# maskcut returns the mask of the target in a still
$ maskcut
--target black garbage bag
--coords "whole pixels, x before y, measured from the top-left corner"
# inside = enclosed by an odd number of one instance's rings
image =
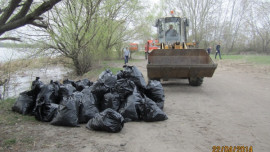
[[[76,104],[80,104],[82,100],[83,94],[82,92],[77,91],[73,93],[72,96],[73,97]]]
[[[62,98],[62,96],[61,96],[59,91],[60,89],[61,83],[58,81],[54,81],[56,82],[51,81],[52,86],[53,84],[54,92],[54,96],[55,98],[53,102],[56,104],[59,104]]]
[[[40,121],[49,122],[56,116],[56,113],[59,105],[58,104],[50,103],[46,103],[42,102],[44,103],[38,103],[33,111],[34,114],[36,119]]]
[[[112,71],[110,69],[106,69],[106,70],[102,72],[99,76],[99,79],[103,79],[105,77],[113,75]]]
[[[60,84],[58,81],[54,82],[51,80],[50,84],[44,85],[43,86],[41,89],[41,90],[37,97],[36,101],[36,105],[33,111],[33,114],[37,120],[47,122],[49,122],[55,117],[57,108],[58,108],[58,105],[61,99],[60,100],[59,93]]]
[[[122,103],[118,112],[124,117],[125,121],[125,122],[132,121],[136,121],[140,120],[140,109],[142,102],[143,104],[143,99],[141,95],[135,90],[134,90],[133,94],[128,96],[128,97],[125,102]]]
[[[79,103],[76,101],[79,99],[77,99],[79,95],[77,94],[70,96],[64,96],[57,110],[57,113],[55,117],[51,122],[52,125],[61,126],[78,126],[78,121]]]
[[[90,86],[94,83],[91,82],[87,79],[82,79],[84,80],[80,80],[75,82],[77,92],[78,91],[82,91],[85,87]]]
[[[76,84],[75,81],[67,79],[65,79],[64,81],[63,79],[63,84],[70,84],[74,87],[76,88]]]
[[[127,66],[123,67],[125,68],[123,72],[123,77],[126,78],[127,78],[135,83],[136,85],[137,86],[138,86],[140,90],[141,88],[145,89],[146,87],[146,82],[142,74],[138,69],[136,66]]]
[[[99,81],[100,81],[108,88],[113,88],[115,85],[117,80],[117,76],[113,75],[113,73],[108,69],[106,69],[106,70],[102,72],[99,76]]]
[[[35,102],[33,98],[33,95],[31,91],[27,91],[20,93],[20,94],[12,108],[12,110],[19,113],[24,115],[29,114],[31,114],[34,108],[35,104]]]
[[[156,103],[147,97],[144,97],[145,101],[142,108],[143,110],[141,112],[142,118],[143,120],[148,122],[159,121],[167,120],[168,118],[164,112],[156,105]]]
[[[95,116],[96,113],[99,113],[98,104],[95,99],[93,94],[91,93],[91,89],[87,88],[86,88],[81,92],[83,93],[82,98],[79,109],[79,123],[86,123]]]
[[[99,101],[101,100],[98,100],[96,94],[95,95],[92,91],[94,86],[92,85],[89,87],[85,87],[85,89],[81,91],[83,92],[81,93],[85,93],[90,94],[90,92],[93,96],[95,100],[95,104],[99,105],[101,103]]]
[[[111,71],[107,69],[107,70],[102,72],[99,76],[99,79],[91,86],[92,88],[92,92],[96,97],[98,102],[102,102],[104,95],[105,94],[109,92],[114,88],[116,83],[117,77],[114,75],[113,75]]]
[[[128,96],[132,94],[136,86],[135,85],[133,82],[127,79],[121,79],[117,80],[115,87],[115,89],[119,95],[121,103],[123,100],[124,102],[127,97]]]
[[[31,90],[34,96],[36,96],[37,96],[39,92],[40,92],[42,87],[43,87],[44,83],[38,79],[40,79],[40,77],[36,77],[36,80],[33,81],[31,86]],[[33,98],[36,99],[35,97]]]
[[[119,71],[118,71],[116,75],[117,75],[117,80],[126,78],[124,76],[124,72],[125,71],[121,70]]]
[[[163,88],[160,82],[161,81],[154,80],[150,80],[147,86],[146,85],[146,89],[145,93],[147,97],[151,99],[155,102],[156,102],[156,103],[160,109],[163,109],[164,105],[165,97]]]
[[[59,93],[56,93],[57,91],[56,85],[52,82],[50,84],[44,85],[41,89],[40,93],[38,95],[36,100],[37,104],[39,103],[43,103],[43,102],[48,104],[51,103],[57,103],[61,102],[57,100],[59,99],[57,95]]]
[[[64,96],[71,96],[73,93],[74,91],[75,93],[76,89],[72,84],[63,84],[65,85],[61,85],[59,89],[59,95],[62,99]]]
[[[109,88],[105,86],[105,84],[100,80],[99,80],[93,84],[91,92],[93,93],[98,97],[102,98],[104,95],[105,94],[108,92],[109,92]]]
[[[103,102],[101,104],[101,109],[102,111],[108,108],[110,108],[116,111],[118,110],[120,105],[120,101],[119,94],[115,92],[111,93],[107,93],[104,95]]]
[[[112,133],[120,132],[124,126],[124,119],[121,114],[109,108],[100,113],[96,114],[94,118],[90,119],[86,126],[89,130],[90,129],[101,131],[114,132]]]

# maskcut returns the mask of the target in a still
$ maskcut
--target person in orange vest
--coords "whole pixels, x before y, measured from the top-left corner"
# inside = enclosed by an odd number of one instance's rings
[[[145,48],[145,59],[147,59],[149,51],[149,45],[150,45],[148,40]]]

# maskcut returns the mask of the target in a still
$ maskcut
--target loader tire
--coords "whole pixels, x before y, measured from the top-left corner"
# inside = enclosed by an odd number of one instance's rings
[[[189,79],[189,84],[192,86],[201,86],[201,85],[203,82],[203,77],[197,77],[193,78],[189,78],[188,81]]]

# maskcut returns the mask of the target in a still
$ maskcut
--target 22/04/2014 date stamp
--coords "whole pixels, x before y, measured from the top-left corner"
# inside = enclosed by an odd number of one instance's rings
[[[212,146],[212,152],[253,152],[253,146]]]

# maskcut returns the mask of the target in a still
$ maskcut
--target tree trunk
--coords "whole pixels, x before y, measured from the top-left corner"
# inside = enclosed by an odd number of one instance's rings
[[[84,74],[84,72],[83,72],[79,62],[78,57],[74,57],[73,59],[72,57],[73,65],[74,65],[76,74],[80,76]]]

